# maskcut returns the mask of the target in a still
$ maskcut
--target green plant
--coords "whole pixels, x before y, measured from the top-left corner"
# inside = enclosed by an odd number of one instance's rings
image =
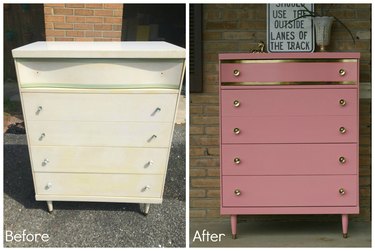
[[[327,14],[323,14],[325,13],[324,8],[321,8],[321,14],[317,13],[319,12],[309,10],[303,3],[302,5],[304,14],[288,22],[285,26],[299,19],[307,17],[318,17],[327,16]],[[346,29],[350,35],[354,44],[355,44],[355,40],[354,36],[350,30],[341,20],[336,17],[332,15],[332,17]],[[327,13],[329,12],[329,7],[326,12]]]

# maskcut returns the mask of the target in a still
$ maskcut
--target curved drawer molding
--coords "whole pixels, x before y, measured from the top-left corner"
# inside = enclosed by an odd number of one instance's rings
[[[184,64],[182,59],[170,59],[166,60],[160,59],[46,59],[17,59],[17,67],[20,85],[23,88],[92,88],[96,89],[123,88],[167,88],[178,89],[180,85]]]

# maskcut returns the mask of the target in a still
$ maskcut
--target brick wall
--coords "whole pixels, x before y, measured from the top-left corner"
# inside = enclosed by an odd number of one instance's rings
[[[219,190],[219,146],[218,71],[218,53],[225,52],[248,52],[250,48],[255,48],[258,41],[262,40],[266,42],[266,4],[232,4],[222,5],[210,4],[203,7],[203,78],[204,84],[202,93],[190,95],[190,217],[194,220],[212,218],[223,219],[227,218],[220,216],[219,207],[220,203]],[[331,7],[331,14],[336,16],[345,23],[357,38],[354,46],[349,35],[342,26],[335,23],[333,30],[330,51],[356,51],[361,52],[361,69],[360,76],[361,82],[371,82],[371,55],[370,51],[371,5],[359,4],[335,5]],[[353,219],[363,221],[370,221],[370,212],[371,162],[370,158],[371,150],[370,133],[371,111],[371,99],[361,99],[360,104],[360,198],[361,212],[359,216],[351,217]],[[241,220],[262,220],[283,219],[289,220],[310,219],[340,220],[337,216],[242,216]],[[319,10],[321,5],[316,4],[315,9]]]
[[[48,41],[120,41],[121,39],[122,18],[123,12],[123,4],[44,4],[46,39]]]

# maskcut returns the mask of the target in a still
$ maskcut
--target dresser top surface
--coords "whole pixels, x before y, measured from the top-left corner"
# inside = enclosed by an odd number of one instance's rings
[[[360,53],[354,52],[318,52],[314,53],[223,53],[219,54],[219,60],[228,60],[249,59],[344,59],[342,58],[349,59],[360,59]]]
[[[13,57],[16,58],[176,58],[185,58],[185,49],[181,47],[165,42],[153,41],[136,42],[134,41],[120,42],[44,42],[41,41],[33,43],[12,50]]]

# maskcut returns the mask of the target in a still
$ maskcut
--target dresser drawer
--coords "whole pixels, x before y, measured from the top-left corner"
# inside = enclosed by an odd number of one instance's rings
[[[31,157],[33,170],[36,172],[66,172],[105,173],[121,173],[158,174],[164,174],[166,170],[168,153],[168,148],[136,148],[114,147],[81,147],[59,146],[31,146]]]
[[[60,59],[18,59],[16,64],[19,78],[20,86],[24,88],[42,87],[49,88],[103,88],[107,89],[112,88],[169,88],[178,89],[181,81],[184,63],[182,59]]]
[[[172,131],[172,123],[152,123],[130,122],[80,122],[42,121],[29,121],[27,125],[27,131],[29,135],[29,144],[32,146],[118,146],[141,147],[168,147],[170,144],[170,139]]]
[[[249,63],[221,63],[220,74],[220,80],[222,84],[244,82],[253,82],[253,84],[268,84],[288,84],[288,82],[320,82],[323,84],[327,82],[353,82],[349,84],[355,84],[358,78],[357,73],[357,69],[358,65],[356,61],[352,62],[290,62],[278,63],[278,60],[264,60],[260,61],[254,60]],[[345,71],[340,74],[341,69]]]
[[[173,122],[177,100],[177,94],[84,94],[54,93],[23,93],[22,96],[24,104],[26,118],[30,121],[35,120],[87,121],[132,121],[167,122]]]
[[[305,206],[356,206],[358,202],[358,185],[357,181],[358,177],[355,175],[330,175],[328,176],[226,176],[222,177],[222,204],[224,207],[245,206],[265,207],[272,206],[288,206],[292,207]],[[339,189],[344,189],[344,195],[340,194]]]
[[[248,144],[234,145],[222,145],[222,175],[305,175],[328,174],[356,174],[358,160],[356,155],[357,149],[356,144]]]
[[[222,118],[222,125],[221,129],[222,137],[222,143],[330,143],[357,142],[358,136],[357,118],[354,116],[302,116],[288,117],[226,117]],[[340,132],[341,127],[345,128],[345,133]],[[237,128],[239,129],[238,135],[233,131]]]
[[[284,116],[335,115],[355,115],[357,112],[357,89],[285,89],[253,90],[223,90],[221,95],[222,117],[231,116],[236,116],[240,117],[249,116]]]
[[[148,175],[114,174],[97,174],[47,173],[34,173],[34,177],[36,186],[36,195],[54,195],[77,196],[94,196],[98,197],[102,196],[123,197],[161,197],[163,189],[164,177],[163,175]]]

